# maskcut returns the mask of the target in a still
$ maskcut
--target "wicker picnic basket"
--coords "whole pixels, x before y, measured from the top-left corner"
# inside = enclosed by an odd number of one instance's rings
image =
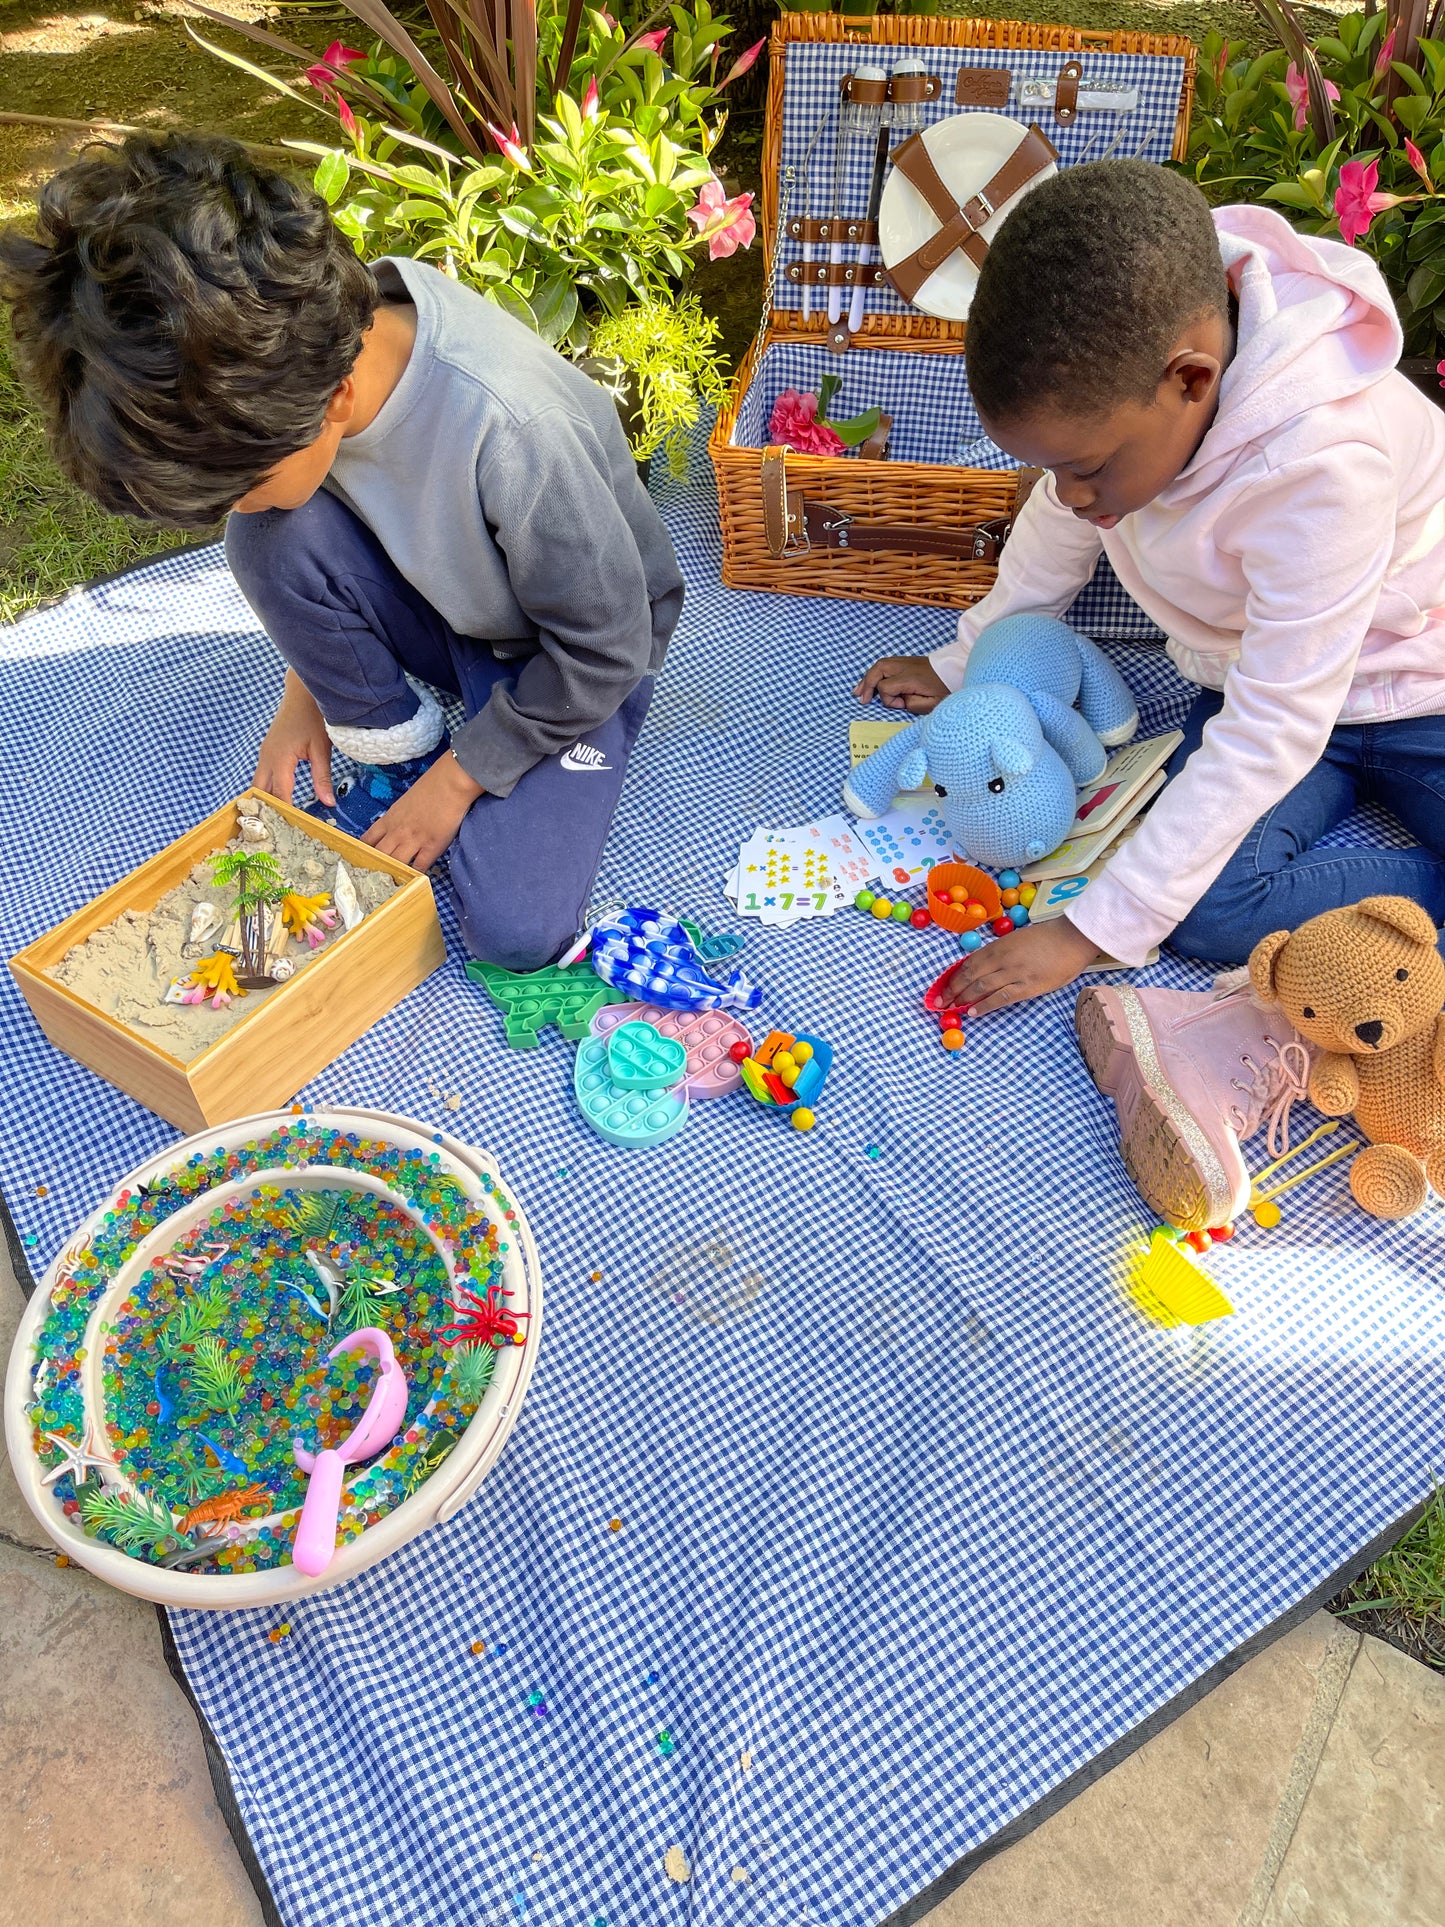
[[[1106,56],[1140,56],[1172,62],[1161,98],[1172,115],[1151,158],[1183,157],[1193,97],[1197,49],[1184,37],[948,17],[892,16],[861,23],[834,14],[793,13],[774,24],[763,155],[762,233],[768,268],[762,320],[708,441],[718,487],[724,553],[722,579],[729,587],[893,603],[965,606],[985,594],[996,575],[997,558],[1027,486],[1012,466],[976,467],[929,450],[923,459],[898,459],[900,436],[894,432],[894,459],[807,456],[764,446],[772,396],[784,386],[816,386],[816,377],[797,370],[859,370],[856,406],[867,407],[881,388],[899,385],[925,411],[933,393],[967,397],[958,358],[963,354],[965,325],[911,311],[887,288],[871,302],[849,352],[835,357],[825,347],[830,328],[821,307],[808,318],[783,300],[790,272],[779,265],[784,230],[797,231],[799,208],[788,209],[798,170],[783,165],[790,50],[817,43],[836,44],[867,60],[869,47],[943,54],[977,52],[979,69],[1008,85],[1009,69],[1048,54],[1107,66]],[[940,111],[952,112],[965,94],[963,80]],[[764,373],[775,364],[781,368],[768,395]]]

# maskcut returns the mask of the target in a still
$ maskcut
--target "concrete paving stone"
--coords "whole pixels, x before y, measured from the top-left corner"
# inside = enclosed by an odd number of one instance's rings
[[[0,1927],[259,1927],[262,1913],[213,1797],[196,1719],[165,1667],[155,1610],[72,1567],[62,1568],[32,1552],[0,1545]]]
[[[1302,1743],[1323,1714],[1324,1732],[1359,1639],[1321,1611],[1251,1660],[1192,1708],[1019,1842],[983,1864],[957,1891],[926,1916],[927,1927],[1236,1927],[1249,1904]]]
[[[1445,1927],[1445,1678],[1383,1642],[1367,1637],[1351,1671],[1305,1802],[1287,1849],[1260,1927]]]

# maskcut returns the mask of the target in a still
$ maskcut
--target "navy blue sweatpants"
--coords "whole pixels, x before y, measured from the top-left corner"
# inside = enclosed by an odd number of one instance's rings
[[[328,723],[383,729],[409,720],[420,702],[406,675],[461,698],[468,717],[479,712],[498,683],[511,684],[520,665],[499,663],[484,641],[459,635],[400,573],[374,534],[336,498],[322,489],[300,509],[231,516],[226,535],[227,558],[243,592],[285,660],[311,692]],[[465,942],[475,956],[513,970],[532,970],[552,961],[580,929],[622,783],[625,766],[649,705],[653,680],[645,678],[613,716],[568,750],[534,765],[506,798],[483,796],[471,807],[446,858]]]

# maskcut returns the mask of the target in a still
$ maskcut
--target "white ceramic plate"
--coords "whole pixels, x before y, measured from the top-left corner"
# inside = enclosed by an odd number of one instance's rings
[[[956,202],[962,205],[989,182],[1010,157],[1028,132],[1025,124],[1010,117],[972,111],[945,119],[926,129],[922,137],[930,158]],[[918,190],[894,167],[885,184],[879,215],[879,246],[883,261],[890,268],[904,260],[938,232],[940,224]],[[979,271],[967,254],[956,250],[919,289],[913,305],[923,312],[946,320],[966,320]],[[1006,216],[1031,189],[1058,172],[1051,161],[1032,181],[1000,205],[981,231],[990,244]]]

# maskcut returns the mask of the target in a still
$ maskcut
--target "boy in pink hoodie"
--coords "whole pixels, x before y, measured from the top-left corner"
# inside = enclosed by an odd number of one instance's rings
[[[1200,688],[1165,789],[1139,829],[1068,916],[1000,938],[959,965],[951,993],[983,1013],[1066,985],[1102,953],[1136,964],[1164,938],[1189,955],[1240,963],[1261,936],[1373,894],[1412,896],[1445,921],[1445,416],[1396,370],[1403,339],[1384,281],[1370,258],[1335,241],[1304,236],[1264,207],[1210,208],[1192,183],[1149,163],[1114,162],[1069,169],[1029,194],[1002,229],[983,267],[969,320],[968,381],[986,431],[1013,457],[1047,472],[1018,519],[990,595],[960,617],[958,639],[928,657],[884,657],[859,682],[858,697],[921,713],[959,686],[972,643],[989,623],[1022,610],[1062,614],[1105,553],[1126,590],[1167,634],[1170,658]],[[1175,1107],[1175,1136],[1220,1136],[1229,1169],[1198,1210],[1241,1204],[1237,1137],[1260,1120],[1259,1103],[1230,1119],[1210,1076]],[[1386,805],[1423,848],[1316,850],[1323,835],[1365,799]],[[1122,1056],[1161,1061],[1159,1105],[1180,1085],[1162,1018],[1148,1040],[1110,1004]],[[1277,1058],[1290,1039],[1255,1037],[1241,1033],[1244,1059]],[[1194,1013],[1190,1061],[1210,1058]],[[1259,1096],[1273,1103],[1281,1077],[1261,1074]]]

